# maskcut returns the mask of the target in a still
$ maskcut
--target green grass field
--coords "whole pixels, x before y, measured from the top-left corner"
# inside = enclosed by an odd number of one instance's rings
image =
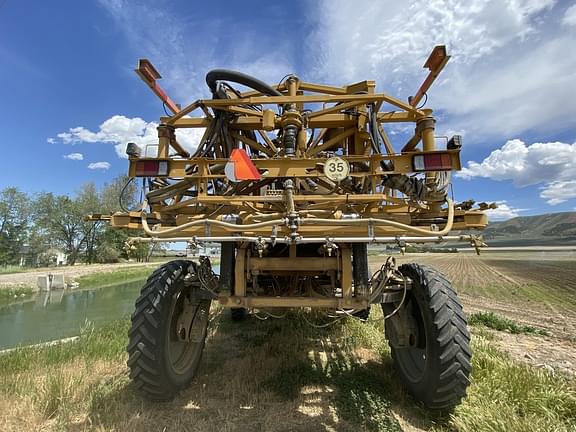
[[[3,266],[0,266],[0,274],[23,273],[22,272],[28,271],[28,268],[23,267],[15,265],[11,265],[5,266],[1,265]]]
[[[79,283],[80,288],[96,288],[105,287],[122,283],[128,283],[146,279],[150,273],[154,271],[155,267],[149,266],[136,266],[138,267],[122,268],[113,271],[94,273],[76,278],[75,281]],[[15,285],[14,286],[0,287],[0,305],[6,304],[28,298],[38,291],[36,287]]]
[[[92,288],[101,287],[123,283],[131,282],[144,279],[154,271],[155,267],[149,266],[123,268],[112,271],[96,273],[91,274],[79,277],[75,279],[79,284],[80,288]]]
[[[15,286],[16,287],[11,287],[0,289],[0,304],[8,303],[12,301],[31,296],[34,291],[31,287]]]
[[[498,331],[505,331],[514,334],[530,334],[546,336],[550,334],[547,331],[531,326],[519,324],[508,318],[500,316],[492,312],[478,312],[471,314],[468,318],[468,323],[471,325],[482,325]]]

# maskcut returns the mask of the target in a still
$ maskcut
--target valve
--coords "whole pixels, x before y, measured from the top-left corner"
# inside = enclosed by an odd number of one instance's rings
[[[266,241],[263,240],[261,236],[259,236],[257,242],[255,242],[255,248],[258,253],[260,259],[261,258],[263,257],[263,252],[266,250],[267,246]]]
[[[338,249],[338,245],[331,240],[330,238],[326,238],[326,240],[323,246],[322,247],[322,251],[327,253],[328,257],[332,257],[332,252]]]
[[[299,237],[298,230],[299,221],[298,218],[298,214],[295,209],[294,198],[293,196],[294,192],[294,183],[290,178],[284,182],[285,199],[287,214],[287,225],[290,230],[290,238],[294,241]]]
[[[405,255],[406,251],[406,247],[407,245],[405,241],[399,238],[397,238],[397,244],[400,250],[401,255]]]
[[[194,238],[187,240],[188,248],[194,251],[199,249],[199,245],[197,241],[196,240],[196,236],[192,237]]]

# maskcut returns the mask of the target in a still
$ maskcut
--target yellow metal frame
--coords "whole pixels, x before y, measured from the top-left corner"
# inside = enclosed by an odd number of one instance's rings
[[[350,244],[356,242],[385,242],[401,244],[409,236],[415,242],[437,242],[446,239],[450,230],[481,229],[488,223],[484,212],[453,204],[448,198],[429,198],[415,197],[382,181],[395,176],[408,183],[408,175],[415,173],[415,155],[443,155],[449,159],[452,171],[461,169],[459,148],[438,149],[435,140],[435,121],[432,110],[416,108],[416,104],[449,59],[444,51],[436,49],[428,61],[429,77],[409,104],[385,93],[375,93],[375,81],[364,81],[341,87],[305,82],[292,75],[278,85],[269,86],[280,96],[255,91],[237,92],[228,87],[218,98],[198,100],[182,108],[171,102],[155,82],[159,75],[150,63],[141,63],[139,74],[163,101],[170,101],[173,115],[160,118],[156,157],[142,157],[136,153],[129,154],[129,177],[137,177],[139,164],[162,162],[167,171],[151,180],[146,200],[141,211],[113,214],[109,220],[115,228],[142,229],[155,241],[173,240],[234,242],[238,245],[235,272],[235,296],[223,295],[220,301],[227,307],[302,306],[337,307],[365,306],[366,299],[352,297],[351,254]],[[306,273],[338,271],[342,298],[251,298],[245,289],[251,271],[281,273],[295,270]],[[315,242],[339,242],[339,255],[311,260],[304,258],[254,258],[254,245]],[[231,149],[244,149],[262,178],[235,183],[227,177],[224,167],[229,160]],[[350,165],[350,175],[340,183],[331,181],[324,172],[324,162],[336,154]],[[396,151],[385,127],[394,123],[414,123],[414,135]],[[205,131],[196,152],[190,155],[177,140],[177,130],[203,127]],[[438,172],[422,172],[423,185],[434,189]],[[294,139],[288,147],[288,135]]]
[[[177,215],[176,222],[181,225],[195,216],[205,217],[208,213],[215,217],[223,214],[237,212],[250,215],[251,210],[268,211],[284,199],[280,196],[271,196],[254,193],[254,182],[240,184],[231,196],[225,198],[209,192],[209,182],[227,179],[221,167],[228,161],[222,148],[215,150],[223,157],[170,157],[171,153],[180,156],[184,151],[176,139],[175,130],[189,128],[210,128],[216,116],[209,110],[223,110],[233,115],[227,125],[235,147],[243,147],[261,155],[252,157],[253,164],[264,174],[263,183],[268,179],[287,178],[326,181],[322,169],[326,157],[322,157],[327,150],[342,149],[349,154],[341,155],[353,168],[350,177],[369,185],[362,193],[313,194],[308,191],[304,194],[294,194],[294,202],[319,210],[335,210],[344,205],[359,215],[382,214],[400,219],[409,224],[415,209],[422,215],[423,209],[389,190],[378,190],[379,180],[386,174],[412,174],[414,152],[449,153],[454,171],[461,168],[459,150],[436,150],[433,129],[434,120],[430,109],[417,109],[389,95],[374,92],[375,82],[366,81],[342,87],[337,87],[296,81],[292,92],[312,92],[312,95],[263,96],[253,92],[245,92],[238,98],[195,101],[170,117],[162,117],[159,132],[158,156],[151,158],[130,158],[129,176],[136,177],[136,164],[142,161],[161,160],[167,163],[167,173],[161,177],[177,179],[155,203],[154,198],[147,200],[153,209],[151,223],[160,221],[162,226],[173,225],[167,222],[165,215]],[[254,110],[246,107],[299,105],[302,109],[310,103],[325,104],[320,108],[300,115],[303,130],[321,129],[308,147],[297,149],[295,157],[285,158],[267,134],[271,130],[281,130],[286,118],[270,109]],[[400,122],[415,122],[415,134],[406,144],[403,152],[396,153],[382,125]],[[385,153],[376,155],[372,152],[365,113],[368,106],[382,107],[384,103],[392,105],[394,111],[381,111],[377,112],[378,131],[384,143]],[[117,215],[112,219],[115,226],[125,228],[140,228],[137,215]],[[465,212],[458,212],[455,229],[467,228]],[[183,230],[184,235],[202,234],[202,228]],[[196,196],[188,198],[182,193],[192,188],[197,191]],[[285,84],[271,86],[286,94],[289,90]],[[197,110],[202,110],[205,115],[201,117],[186,117]],[[246,131],[256,133],[260,141],[241,134]],[[383,168],[382,161],[388,162],[393,168],[387,171]],[[473,223],[474,228],[482,225],[483,221]],[[480,216],[476,211],[472,218],[477,220]],[[420,142],[424,150],[416,150]],[[360,165],[364,170],[353,170]]]

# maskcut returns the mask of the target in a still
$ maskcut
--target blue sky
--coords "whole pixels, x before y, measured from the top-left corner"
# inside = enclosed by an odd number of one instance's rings
[[[153,143],[157,118],[163,113],[161,104],[132,71],[140,57],[149,57],[164,77],[161,83],[175,101],[184,104],[209,95],[203,79],[206,72],[215,67],[238,69],[275,84],[287,73],[297,73],[303,80],[342,85],[365,79],[377,80],[378,89],[404,99],[414,93],[427,72],[421,67],[434,44],[445,43],[453,57],[429,96],[427,106],[437,112],[437,135],[464,134],[463,162],[467,168],[454,179],[455,198],[501,202],[500,209],[492,214],[494,219],[576,209],[576,7],[573,1],[538,0],[412,1],[351,1],[339,0],[282,2],[260,1],[198,2],[172,1],[8,1],[0,2],[0,120],[2,141],[0,188],[15,186],[29,192],[45,190],[71,194],[83,183],[91,181],[101,184],[126,171],[128,162],[122,156],[126,142]],[[411,131],[399,127],[392,136],[398,149]],[[197,133],[190,132],[180,138],[192,147]]]

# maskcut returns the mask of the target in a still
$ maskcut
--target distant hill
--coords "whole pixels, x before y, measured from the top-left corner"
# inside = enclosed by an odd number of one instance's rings
[[[532,216],[523,216],[500,222],[494,222],[490,223],[483,233],[484,237],[489,243],[502,245],[507,244],[572,244],[576,243],[576,212],[563,212]]]

